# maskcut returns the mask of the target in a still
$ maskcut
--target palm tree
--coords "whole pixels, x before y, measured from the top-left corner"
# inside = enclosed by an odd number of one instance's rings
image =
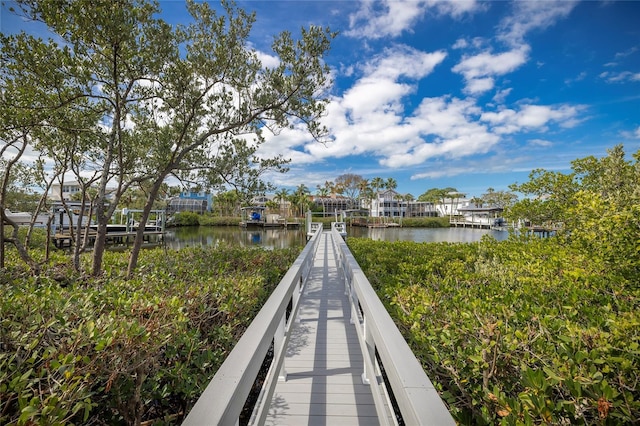
[[[280,204],[280,212],[284,217],[288,216],[287,213],[283,214],[283,202],[287,200],[288,196],[288,190],[285,188],[281,188],[280,190],[276,191],[275,195]]]
[[[393,178],[387,178],[387,180],[385,182],[384,187],[389,190],[395,190],[397,187],[397,181]]]
[[[292,197],[295,201],[294,202],[300,209],[300,217],[304,216],[304,209],[308,203],[308,195],[310,192],[308,188],[305,184],[300,184],[292,195]]]
[[[379,177],[374,177],[376,178],[371,179],[370,184],[376,203],[376,215],[378,215],[379,209],[378,203],[379,203],[378,199],[379,197],[378,193],[381,188],[383,188],[385,183],[383,179]],[[371,210],[370,214],[372,217],[373,213]]]
[[[358,208],[359,210],[362,206],[362,201],[364,198],[365,202],[368,198],[368,194],[370,187],[369,182],[368,180],[363,178],[358,183]]]
[[[318,184],[316,187],[317,189],[316,195],[320,198],[323,210],[323,217],[325,217],[325,198],[329,196],[329,190],[325,185],[324,187]]]
[[[388,178],[385,182],[385,187],[387,190],[394,191],[397,187],[397,181],[393,178]],[[391,206],[393,206],[394,196],[392,191],[391,194]]]

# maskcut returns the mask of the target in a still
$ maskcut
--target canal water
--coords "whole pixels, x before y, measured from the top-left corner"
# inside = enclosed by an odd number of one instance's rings
[[[165,235],[165,241],[168,248],[178,249],[190,246],[198,246],[215,245],[223,242],[243,246],[260,246],[271,249],[276,248],[285,248],[306,243],[306,233],[304,229],[248,229],[237,226],[228,226],[226,227],[189,227],[168,229]],[[347,237],[369,238],[374,240],[389,241],[446,242],[473,242],[478,241],[485,235],[490,235],[499,241],[508,238],[508,232],[501,231],[461,228],[378,228],[348,227],[347,232]]]

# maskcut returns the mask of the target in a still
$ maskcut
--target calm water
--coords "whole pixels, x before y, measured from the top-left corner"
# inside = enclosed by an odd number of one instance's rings
[[[296,245],[305,245],[306,237],[304,228],[296,230],[288,229],[247,229],[236,226],[228,227],[190,227],[169,229],[164,237],[168,248],[177,249],[189,246],[214,245],[220,242],[227,242],[244,246],[262,246],[266,248],[284,248]],[[370,238],[374,240],[395,241],[435,242],[473,242],[478,241],[485,235],[491,235],[499,241],[508,238],[508,232],[499,231],[458,228],[370,228],[354,227],[347,229],[349,237]]]

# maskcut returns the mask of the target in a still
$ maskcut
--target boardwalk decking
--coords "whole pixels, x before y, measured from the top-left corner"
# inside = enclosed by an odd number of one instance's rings
[[[331,233],[325,232],[320,235],[320,240],[308,281],[301,297],[299,310],[286,351],[285,367],[287,374],[286,380],[277,383],[265,425],[379,425],[370,386],[362,384],[363,360],[359,345],[355,326],[350,323],[350,309],[343,282],[337,268]]]

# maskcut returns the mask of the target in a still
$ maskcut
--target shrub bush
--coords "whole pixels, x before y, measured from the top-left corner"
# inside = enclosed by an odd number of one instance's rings
[[[227,217],[215,216],[210,214],[206,214],[199,217],[199,224],[202,226],[238,226],[241,220],[241,217]]]
[[[448,217],[424,217],[422,218],[403,218],[401,222],[403,227],[413,227],[436,228],[449,227],[450,225]]]
[[[180,212],[173,214],[168,222],[168,225],[173,226],[198,226],[200,223],[200,217],[197,213],[191,212]]]
[[[640,291],[636,280],[629,280],[610,272],[587,254],[562,244],[556,239],[512,239],[500,243],[489,237],[476,244],[385,242],[348,238],[349,246],[449,407],[455,419],[462,424],[634,424],[640,416],[640,313]]]
[[[38,279],[20,273],[14,253],[9,250],[7,262],[12,265],[2,276],[0,307],[0,395],[2,402],[0,424],[72,424],[76,423],[133,424],[144,420],[178,422],[199,396],[226,356],[298,254],[300,248],[267,250],[257,248],[247,249],[221,245],[168,252],[161,249],[142,251],[138,274],[128,282],[121,277],[127,263],[127,254],[107,252],[104,259],[106,273],[100,279],[90,280],[69,274],[69,265],[52,262]]]

